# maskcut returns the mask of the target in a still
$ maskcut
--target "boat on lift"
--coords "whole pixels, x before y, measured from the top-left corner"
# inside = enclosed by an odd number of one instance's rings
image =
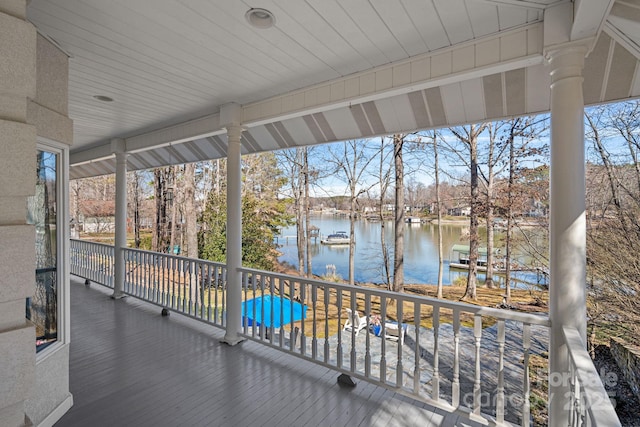
[[[343,231],[337,231],[336,233],[330,234],[325,238],[321,240],[321,244],[328,245],[348,245],[350,242],[349,237],[347,233]]]

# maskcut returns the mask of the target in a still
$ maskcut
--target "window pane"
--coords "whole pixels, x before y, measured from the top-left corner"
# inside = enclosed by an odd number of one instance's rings
[[[35,270],[36,287],[33,297],[27,299],[26,308],[26,316],[36,325],[36,347],[38,352],[57,339],[57,222],[57,154],[44,151],[37,151],[37,178],[35,195],[28,199],[28,222],[35,226],[36,263]]]

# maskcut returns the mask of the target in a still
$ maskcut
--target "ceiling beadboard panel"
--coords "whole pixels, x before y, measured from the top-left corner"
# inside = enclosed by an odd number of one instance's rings
[[[475,38],[482,37],[494,33],[500,29],[500,24],[498,6],[488,7],[484,4],[480,2],[472,0],[466,0],[466,9],[471,19],[470,20],[472,30]],[[508,27],[514,23],[504,22],[505,26]]]
[[[145,142],[133,145],[128,167],[137,169],[226,156],[226,137],[216,115],[224,104],[236,103],[243,107],[246,130],[242,141],[243,153],[263,151],[499,118],[506,115],[547,111],[549,107],[549,82],[548,70],[542,63],[542,23],[546,9],[567,0],[302,0],[137,0],[30,0],[26,16],[43,33],[69,54],[69,114],[74,123],[74,153],[81,163],[72,167],[72,178],[113,172],[114,158],[103,158],[111,138]],[[605,20],[599,43],[586,61],[584,76],[591,86],[585,93],[588,102],[605,102],[640,95],[640,8],[635,1],[617,0]],[[275,26],[260,30],[248,24],[244,14],[253,6],[268,9],[275,15]],[[114,102],[100,102],[95,95],[112,97]],[[175,135],[188,128],[192,131],[181,137]]]
[[[473,39],[470,17],[466,11],[466,5],[465,0],[434,0],[438,14],[443,23],[446,32],[450,43],[455,44]]]
[[[479,0],[403,0],[395,2],[384,0],[307,0],[303,1],[265,0],[257,4],[245,1],[210,0],[117,0],[31,0],[28,9],[28,17],[42,33],[53,39],[70,55],[69,110],[74,123],[74,150],[81,150],[116,137],[125,138],[216,112],[225,103],[248,104],[415,56],[542,19],[541,11],[536,8],[505,5]],[[276,15],[276,26],[265,31],[251,27],[243,16],[252,7],[264,7]],[[107,104],[94,99],[95,94],[111,97],[115,100]],[[553,0],[537,1],[525,4],[551,4]]]

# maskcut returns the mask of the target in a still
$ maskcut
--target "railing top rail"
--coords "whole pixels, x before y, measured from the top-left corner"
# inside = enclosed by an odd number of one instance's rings
[[[577,329],[564,326],[563,331],[564,336],[568,349],[568,353],[575,368],[575,372],[580,382],[586,402],[587,408],[592,417],[592,425],[617,427],[621,425],[614,408],[609,399],[608,394],[594,365],[585,347],[582,339]]]
[[[486,316],[495,317],[500,319],[509,320],[549,327],[550,323],[548,316],[544,315],[517,312],[488,307],[479,306],[467,303],[439,299],[403,293],[401,294],[385,290],[329,282],[297,276],[271,272],[255,269],[242,267],[240,271],[248,273],[267,275],[285,280],[293,281],[325,287],[328,286],[338,290],[349,291],[356,291],[360,293],[365,294],[396,299],[400,298],[404,301],[430,305],[438,307]]]
[[[70,239],[71,242],[76,242],[90,244],[99,246],[113,249],[114,247],[114,245],[96,242],[90,240],[74,239]]]

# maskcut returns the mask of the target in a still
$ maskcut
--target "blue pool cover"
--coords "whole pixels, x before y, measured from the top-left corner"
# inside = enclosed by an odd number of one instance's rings
[[[249,300],[242,303],[242,324],[245,325],[245,316],[248,325],[263,325],[268,328],[272,326],[275,328],[307,318],[307,306],[287,298],[282,298],[278,296],[267,295]]]

